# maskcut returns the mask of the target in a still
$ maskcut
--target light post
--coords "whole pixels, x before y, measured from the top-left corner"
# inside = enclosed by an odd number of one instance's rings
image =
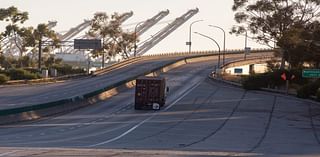
[[[189,26],[189,41],[185,43],[187,44],[185,45],[189,45],[189,53],[191,53],[191,47],[192,43],[191,39],[192,25],[198,22],[205,21],[203,20],[199,20],[192,22]]]
[[[136,55],[137,51],[136,53],[137,49],[137,27],[141,25],[141,24],[145,22],[146,21],[141,21],[143,22],[138,22],[140,23],[136,24],[134,31],[134,57],[136,57],[137,53]]]
[[[220,70],[220,47],[218,43],[212,38],[203,34],[197,32],[193,32],[195,33],[202,36],[207,38],[211,40],[217,45],[219,50],[218,53],[218,67]]]
[[[208,25],[208,26],[220,29],[222,32],[223,30],[223,38],[224,36],[223,43],[223,61],[222,59],[223,62],[223,66],[225,63],[225,56],[226,50],[225,49],[226,37],[224,29],[220,27],[213,25]]]
[[[245,39],[245,50],[244,54],[245,52],[244,56],[244,60],[246,60],[247,50],[247,32],[246,30]]]

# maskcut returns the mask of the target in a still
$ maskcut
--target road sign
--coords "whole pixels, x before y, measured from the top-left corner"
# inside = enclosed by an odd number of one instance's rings
[[[295,75],[288,72],[283,72],[281,76],[281,77],[284,81],[289,80],[293,80],[295,77]]]
[[[235,68],[234,71],[235,74],[242,74],[243,73],[243,69],[241,68]]]
[[[320,69],[304,69],[302,73],[302,77],[307,78],[320,78]]]
[[[93,50],[101,49],[101,40],[99,39],[75,39],[74,42],[74,49],[95,49]]]
[[[281,76],[281,77],[283,80],[287,80],[286,74],[284,72]]]

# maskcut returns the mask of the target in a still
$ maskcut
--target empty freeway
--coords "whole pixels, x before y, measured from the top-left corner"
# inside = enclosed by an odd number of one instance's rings
[[[208,75],[217,63],[217,58],[210,58],[203,61],[194,61],[161,74],[166,77],[170,90],[165,108],[158,111],[137,111],[133,109],[134,89],[127,89],[104,101],[70,112],[47,117],[35,121],[23,122],[0,126],[0,156],[123,156],[153,156],[157,157],[164,156],[188,157],[239,156],[320,156],[320,117],[318,113],[320,106],[316,103],[278,94],[258,91],[248,91],[209,79]],[[86,93],[94,90],[98,87],[113,83],[120,80],[167,63],[180,58],[169,58],[165,59],[143,60],[100,76],[54,84],[16,87],[11,89],[1,88],[1,104],[14,104],[6,107],[26,105],[30,102],[40,103],[44,101],[60,99]],[[228,55],[228,61],[242,58],[242,55]],[[251,57],[258,56],[262,54],[252,54]]]

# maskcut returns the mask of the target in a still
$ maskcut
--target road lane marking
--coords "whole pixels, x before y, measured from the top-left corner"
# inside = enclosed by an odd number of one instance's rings
[[[114,138],[110,139],[106,141],[95,144],[90,145],[87,147],[94,147],[99,146],[101,145],[110,143],[120,139],[128,134],[132,132],[143,124],[151,119],[159,113],[157,112],[154,113],[148,118],[142,121],[131,128],[125,132],[118,136]],[[201,84],[202,81],[200,81],[194,85],[190,88],[185,91],[184,94],[183,94],[170,105],[163,110],[166,111],[176,104],[179,101],[192,91]]]
[[[17,152],[22,150],[16,150],[14,151],[8,152],[0,154],[0,157],[2,156],[6,156]]]

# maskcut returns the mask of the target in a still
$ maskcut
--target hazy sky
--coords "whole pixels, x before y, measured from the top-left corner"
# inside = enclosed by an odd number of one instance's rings
[[[185,13],[191,9],[199,8],[199,12],[183,25],[153,48],[147,53],[171,52],[178,51],[187,51],[188,47],[185,42],[188,41],[189,24],[196,20],[203,20],[205,21],[194,24],[192,28],[193,30],[209,36],[213,38],[223,47],[223,36],[222,31],[215,28],[208,27],[209,24],[219,26],[225,29],[226,33],[226,49],[240,49],[244,48],[244,36],[239,36],[231,35],[228,33],[233,25],[236,24],[234,20],[234,13],[231,9],[234,0],[0,0],[0,8],[6,8],[10,6],[16,6],[20,10],[29,12],[29,20],[24,24],[27,26],[35,26],[39,23],[45,23],[50,20],[54,20],[58,21],[58,25],[53,29],[59,32],[65,31],[81,23],[84,19],[88,19],[92,18],[94,13],[100,11],[106,12],[109,14],[116,12],[122,13],[126,12],[133,11],[134,15],[123,24],[124,29],[128,29],[133,30],[136,23],[147,19],[164,10],[169,9],[170,14],[164,18],[162,23],[157,25],[141,36],[142,41],[154,34],[164,27],[171,21]],[[192,50],[206,50],[217,49],[217,46],[210,40],[196,34],[192,34]],[[247,45],[252,48],[263,47],[262,45],[257,44],[253,41],[249,40]],[[0,27],[2,32],[4,23],[0,21]]]

